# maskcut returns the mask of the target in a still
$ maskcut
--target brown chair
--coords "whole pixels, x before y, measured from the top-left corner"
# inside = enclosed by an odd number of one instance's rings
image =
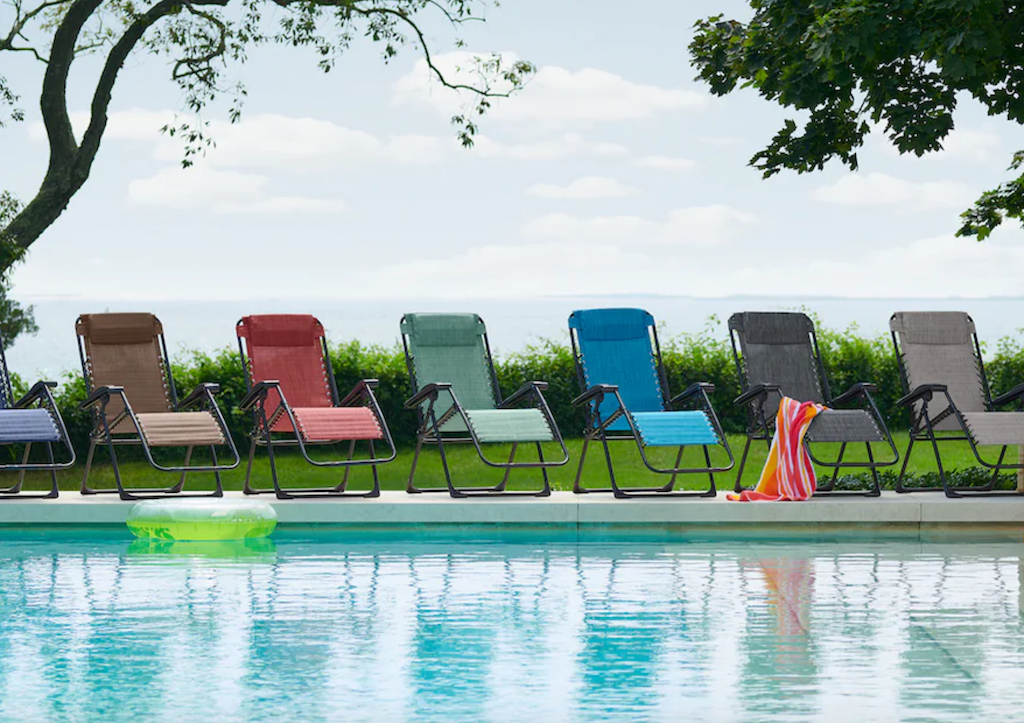
[[[125,500],[154,498],[172,494],[182,497],[219,497],[224,495],[220,472],[238,467],[240,459],[214,397],[220,390],[219,384],[201,383],[183,400],[178,400],[169,362],[161,323],[154,315],[145,313],[82,314],[75,324],[88,397],[79,406],[93,411],[93,427],[81,490],[82,494],[118,493]],[[115,449],[116,445],[140,445],[150,465],[157,470],[182,474],[177,484],[168,488],[150,489],[124,488]],[[98,490],[87,485],[96,444],[107,444],[117,485],[116,489]],[[217,488],[212,494],[180,495],[188,472],[214,472]],[[184,463],[178,467],[157,464],[151,450],[157,447],[187,447]],[[209,447],[213,463],[206,465],[190,465],[194,447]],[[226,446],[235,460],[229,464],[217,463],[218,446]]]

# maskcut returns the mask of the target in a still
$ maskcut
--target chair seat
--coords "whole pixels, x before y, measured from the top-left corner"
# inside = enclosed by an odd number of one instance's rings
[[[639,412],[632,415],[633,420],[639,432],[643,445],[647,447],[697,445],[713,445],[718,443],[719,439],[706,413],[702,411],[666,411],[664,412]]]
[[[465,410],[476,437],[482,442],[545,442],[554,440],[554,435],[540,409],[530,409],[491,409]]]
[[[1024,444],[1024,413],[1014,412],[962,412],[963,416],[971,436],[977,445],[1017,445]]]
[[[818,442],[879,442],[887,440],[870,413],[862,409],[851,409],[845,410],[827,409],[815,417],[807,431],[806,436],[809,441]]]
[[[44,409],[0,409],[0,444],[22,443],[29,442],[60,442],[60,434],[54,420],[48,411]]]
[[[374,440],[383,439],[383,433],[379,422],[373,411],[367,407],[301,407],[292,409],[303,440],[310,442],[324,442],[358,440]]]
[[[207,410],[195,412],[170,412],[140,413],[136,415],[146,441],[151,447],[174,446],[199,446],[222,445],[226,443],[224,435],[213,414]]]

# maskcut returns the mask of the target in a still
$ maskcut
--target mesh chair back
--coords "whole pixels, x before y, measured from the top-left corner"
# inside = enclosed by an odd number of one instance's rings
[[[659,359],[652,341],[653,316],[643,309],[614,309],[574,310],[569,319],[569,328],[574,331],[580,359],[580,370],[586,388],[599,384],[617,385],[624,404],[631,413],[665,411],[665,396],[661,381]],[[605,398],[599,411],[603,419],[616,411],[616,400]],[[626,430],[630,427],[625,419],[619,419],[609,426],[609,430]]]
[[[986,394],[975,341],[975,325],[969,316],[962,312],[896,312],[890,320],[890,329],[896,336],[909,391],[923,384],[944,384],[957,408],[962,412],[987,411]],[[933,419],[946,409],[943,396],[936,396],[929,407],[929,414]],[[936,425],[936,429],[951,430],[960,428],[954,419],[948,417]],[[919,403],[915,408],[915,415],[921,410]]]
[[[310,315],[270,314],[244,316],[236,327],[237,336],[245,341],[249,379],[251,384],[269,380],[276,380],[289,404],[294,408],[331,407],[335,402],[324,354],[324,329],[318,320]],[[270,412],[276,409],[280,401],[277,391],[271,390],[265,407]]]
[[[813,322],[806,314],[794,312],[741,312],[731,316],[728,323],[729,330],[739,340],[741,356],[740,365],[746,387],[761,384],[778,385],[784,395],[802,402],[809,401],[823,404],[827,402],[822,383],[823,377],[812,340]],[[770,421],[775,417],[780,401],[779,395],[770,394],[765,405],[766,416]]]
[[[135,413],[168,412],[173,410],[170,382],[161,344],[162,325],[154,315],[147,313],[82,314],[76,323],[76,331],[83,345],[85,373],[91,390],[103,386],[122,386]],[[112,396],[107,406],[107,418],[111,421],[125,409],[120,397]]]
[[[453,314],[409,313],[402,318],[401,331],[406,338],[407,350],[414,389],[418,390],[430,383],[449,383],[463,408],[467,410],[495,409],[497,404],[492,365],[485,340],[486,327],[477,314]],[[438,419],[452,406],[447,394],[440,394],[434,409]],[[460,419],[454,419],[444,428],[448,431],[465,428]]]

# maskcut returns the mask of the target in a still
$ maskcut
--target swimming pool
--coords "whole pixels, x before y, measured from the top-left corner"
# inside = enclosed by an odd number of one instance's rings
[[[124,532],[6,533],[0,541],[0,719],[6,723],[47,720],[160,721],[650,721],[961,721],[1024,719],[1024,595],[1021,582],[1023,545],[822,544],[720,543],[643,544],[626,540],[550,544],[537,535],[421,540],[411,535],[367,539],[356,534],[277,534],[269,544],[181,543],[172,549],[131,542]]]

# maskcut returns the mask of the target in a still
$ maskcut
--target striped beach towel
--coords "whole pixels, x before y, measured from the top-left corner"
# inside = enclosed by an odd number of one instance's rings
[[[728,499],[736,501],[802,501],[810,498],[816,490],[816,474],[809,456],[802,443],[805,433],[816,415],[826,408],[821,405],[811,402],[800,402],[783,396],[778,411],[775,430],[768,458],[756,488],[744,491],[738,495],[727,495]]]

